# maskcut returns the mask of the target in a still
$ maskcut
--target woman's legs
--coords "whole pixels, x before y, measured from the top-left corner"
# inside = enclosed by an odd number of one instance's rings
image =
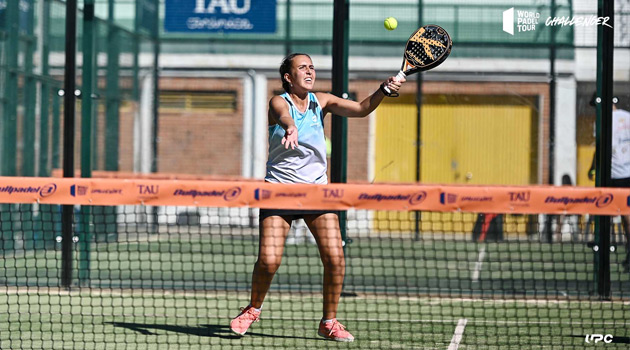
[[[251,305],[255,308],[260,309],[276,271],[280,265],[285,241],[291,225],[291,218],[288,216],[270,216],[263,219],[260,224],[259,245],[258,259],[254,267],[252,275]]]
[[[324,268],[323,294],[324,292],[323,315],[323,319],[335,319],[338,305],[342,289],[345,272],[345,263],[341,235],[337,213],[327,213],[319,215],[305,215],[304,220],[316,239],[320,255]]]

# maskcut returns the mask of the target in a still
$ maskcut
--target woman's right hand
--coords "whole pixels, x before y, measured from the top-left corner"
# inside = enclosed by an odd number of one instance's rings
[[[298,145],[298,133],[297,128],[293,125],[289,125],[285,131],[285,134],[281,141],[281,143],[285,146],[285,150],[291,147],[291,149],[295,149]]]

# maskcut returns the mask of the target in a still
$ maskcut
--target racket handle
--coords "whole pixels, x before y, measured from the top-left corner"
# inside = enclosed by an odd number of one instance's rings
[[[392,93],[390,89],[386,86],[382,86],[385,91],[385,95],[386,95],[389,97],[397,97],[400,95],[397,93]],[[406,77],[406,75],[402,70],[398,72],[395,78],[399,81]]]
[[[400,70],[396,76],[397,80],[399,81],[403,79],[404,78],[406,78],[406,74],[401,70],[401,72]]]

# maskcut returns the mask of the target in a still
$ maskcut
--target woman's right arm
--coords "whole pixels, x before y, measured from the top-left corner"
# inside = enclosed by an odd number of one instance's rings
[[[285,134],[281,142],[287,150],[290,146],[294,150],[298,145],[298,133],[293,118],[291,117],[288,105],[280,96],[274,96],[269,103],[269,108],[268,117],[270,126],[276,124],[280,125],[285,130]]]

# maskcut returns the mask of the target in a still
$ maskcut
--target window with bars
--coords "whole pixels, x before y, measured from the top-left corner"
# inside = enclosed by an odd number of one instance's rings
[[[162,91],[160,94],[160,108],[165,109],[191,111],[205,111],[228,112],[234,112],[237,107],[237,100],[236,92],[224,91]]]

